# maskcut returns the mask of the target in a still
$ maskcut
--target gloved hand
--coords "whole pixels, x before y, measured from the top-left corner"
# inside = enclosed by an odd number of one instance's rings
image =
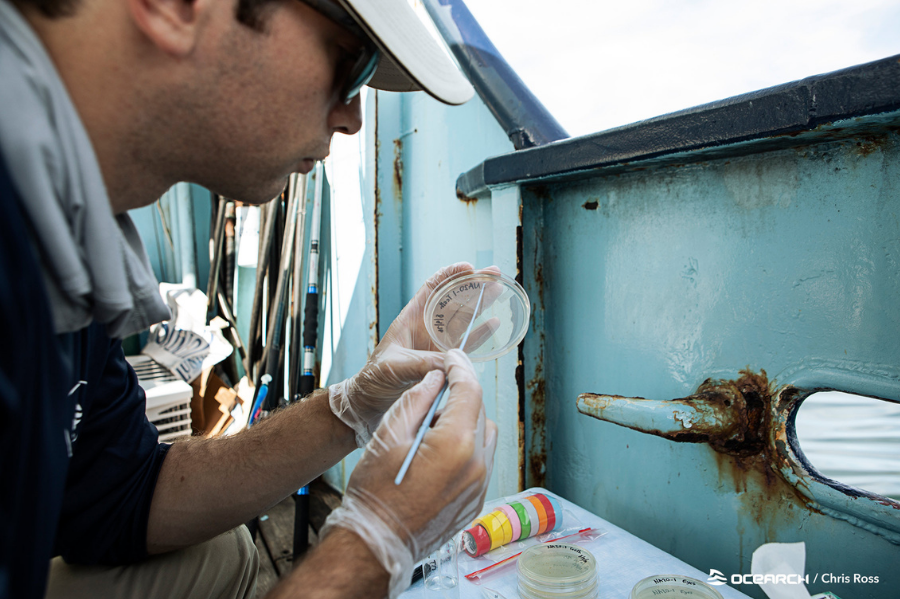
[[[329,516],[322,530],[323,539],[335,525],[351,530],[361,538],[391,576],[388,596],[393,599],[408,586],[414,565],[474,519],[482,507],[491,472],[497,437],[496,425],[485,417],[480,388],[468,357],[457,349],[446,353],[444,367],[449,384],[447,402],[435,425],[426,434],[401,484],[397,486],[393,481],[434,399],[441,390],[445,375],[439,371],[430,372],[423,381],[404,394],[388,413],[374,435],[349,481],[342,505]]]
[[[461,262],[440,269],[422,286],[392,324],[361,371],[352,377],[329,388],[329,403],[333,413],[356,432],[357,446],[364,447],[378,426],[383,415],[404,392],[420,381],[429,372],[443,367],[443,355],[434,344],[425,328],[424,308],[430,293],[448,278],[473,269],[472,264]],[[500,271],[495,266],[484,270]]]

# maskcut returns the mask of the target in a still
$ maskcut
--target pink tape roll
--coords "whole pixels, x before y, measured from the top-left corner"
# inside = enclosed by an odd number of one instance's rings
[[[513,532],[511,542],[519,540],[521,533],[521,523],[517,512],[508,504],[503,504],[500,508],[507,516],[512,526]]]

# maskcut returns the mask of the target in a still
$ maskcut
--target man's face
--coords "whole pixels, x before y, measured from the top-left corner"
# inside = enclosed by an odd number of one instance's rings
[[[198,64],[186,102],[179,102],[180,121],[193,123],[189,131],[179,132],[185,172],[179,174],[182,180],[194,181],[230,198],[256,203],[270,200],[283,189],[287,176],[293,172],[309,172],[316,161],[327,156],[333,133],[355,134],[361,128],[361,110],[358,96],[348,105],[337,95],[342,82],[336,80],[342,63],[356,56],[362,43],[355,36],[303,3],[293,0],[272,4],[267,13],[265,31],[255,31],[236,21],[232,4],[224,1],[211,17],[210,34],[199,42],[195,59]]]

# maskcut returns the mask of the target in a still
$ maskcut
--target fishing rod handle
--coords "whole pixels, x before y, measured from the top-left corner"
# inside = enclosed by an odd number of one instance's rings
[[[303,346],[315,348],[317,345],[318,321],[318,314],[319,310],[318,301],[318,294],[310,291],[307,295],[304,313],[303,334]]]

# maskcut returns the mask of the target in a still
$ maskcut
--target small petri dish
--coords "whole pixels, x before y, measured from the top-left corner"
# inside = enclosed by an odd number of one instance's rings
[[[514,349],[522,340],[527,332],[530,315],[530,302],[525,292],[517,282],[507,276],[493,271],[478,270],[473,272],[462,273],[446,280],[432,292],[425,305],[424,318],[427,331],[434,343],[443,351],[460,348],[471,322],[471,330],[463,350],[474,363],[496,359]]]
[[[546,543],[533,546],[523,552],[519,557],[517,563],[518,595],[523,599],[595,599],[599,593],[598,569],[596,559],[588,550],[574,545],[563,543]]]
[[[655,599],[662,597],[673,599],[723,599],[722,595],[715,589],[706,583],[692,578],[678,575],[658,575],[643,579],[634,586],[629,599]]]

